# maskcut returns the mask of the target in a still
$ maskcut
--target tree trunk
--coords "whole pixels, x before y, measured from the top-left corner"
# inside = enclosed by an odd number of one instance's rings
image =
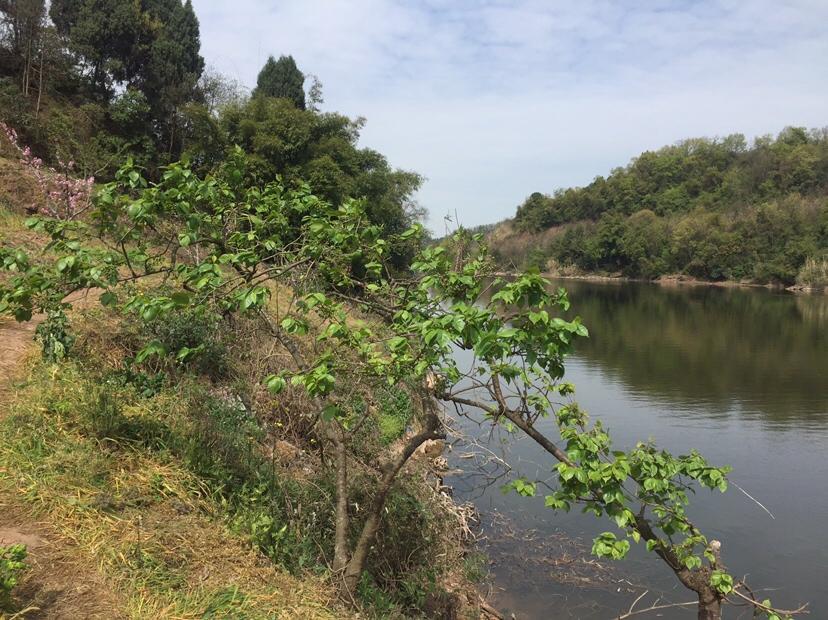
[[[335,452],[336,482],[335,527],[335,540],[333,570],[338,571],[344,569],[349,562],[348,541],[349,518],[348,513],[348,472],[347,451],[341,429],[336,429],[331,426],[335,423],[328,423],[330,427],[330,439],[334,442]]]
[[[708,591],[699,593],[698,620],[721,620],[721,600],[711,591]]]
[[[28,96],[29,92],[29,83],[31,64],[31,56],[32,44],[31,37],[28,38],[26,51],[24,57],[23,69],[22,92],[24,96]]]
[[[410,438],[401,452],[395,459],[386,464],[378,489],[374,498],[367,518],[363,526],[352,556],[345,567],[344,580],[346,589],[351,595],[355,591],[365,567],[368,556],[373,545],[380,525],[385,502],[398,474],[407,461],[424,442],[430,439],[441,439],[446,436],[441,430],[441,422],[436,412],[431,411],[426,419],[425,428],[418,434]]]
[[[44,59],[45,53],[43,49],[41,49],[40,68],[39,75],[38,94],[36,106],[35,119],[36,121],[38,119],[41,103],[44,85]]]

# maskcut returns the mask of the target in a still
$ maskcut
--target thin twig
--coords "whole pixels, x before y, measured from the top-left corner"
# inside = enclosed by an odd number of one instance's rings
[[[729,479],[729,482],[760,507],[769,514],[771,518],[775,520],[775,516],[760,502],[746,491],[743,488],[733,481]]]
[[[656,605],[640,610],[633,611],[631,606],[631,610],[624,614],[618,616],[613,620],[624,620],[633,616],[658,610],[670,608],[695,606],[699,605],[698,601],[689,601],[689,602],[665,604],[661,605]],[[641,597],[635,601],[637,602]]]
[[[734,588],[731,592],[754,606],[766,612],[774,613],[778,615],[791,616],[799,614],[807,614],[811,612],[807,609],[808,603],[803,604],[799,608],[792,610],[779,609],[768,606],[758,601],[743,594]]]

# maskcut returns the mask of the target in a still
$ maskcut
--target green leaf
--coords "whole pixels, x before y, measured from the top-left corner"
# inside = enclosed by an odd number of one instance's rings
[[[328,405],[324,407],[321,413],[321,419],[326,422],[329,422],[339,416],[340,412],[339,406],[332,405]]]
[[[58,260],[57,265],[57,270],[60,274],[72,268],[75,263],[75,258],[72,256],[68,256],[62,258]]]
[[[171,297],[172,301],[178,306],[185,306],[189,305],[190,301],[190,294],[183,291],[172,293]]]
[[[283,391],[287,384],[285,379],[279,375],[270,375],[265,381],[266,386],[269,391],[274,394],[278,394]]]
[[[166,347],[158,340],[153,340],[143,347],[136,355],[135,362],[140,364],[145,361],[150,357],[155,356],[161,356],[166,355],[167,351]]]
[[[102,293],[99,299],[101,305],[107,307],[111,307],[117,305],[117,295],[111,291],[107,291]]]
[[[711,573],[710,580],[710,585],[723,594],[729,594],[733,589],[733,580],[732,576],[721,570],[716,570]]]
[[[158,315],[160,311],[159,306],[155,305],[146,305],[143,309],[141,314],[144,321],[149,322],[154,320]]]

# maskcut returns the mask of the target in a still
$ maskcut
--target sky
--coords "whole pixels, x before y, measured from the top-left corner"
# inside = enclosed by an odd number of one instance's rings
[[[252,88],[267,55],[292,54],[303,73],[317,75],[324,87],[324,109],[367,118],[360,143],[384,153],[393,166],[415,171],[427,178],[416,199],[429,211],[428,226],[437,234],[445,231],[445,216],[456,212],[461,224],[471,226],[507,219],[531,192],[584,185],[641,153],[685,138],[743,133],[749,138],[778,131],[789,125],[819,127],[828,126],[828,0],[517,0],[510,2],[495,0],[193,0],[201,26],[202,52],[208,65]]]

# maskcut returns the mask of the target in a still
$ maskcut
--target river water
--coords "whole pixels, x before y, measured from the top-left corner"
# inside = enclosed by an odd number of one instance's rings
[[[575,384],[577,403],[608,426],[617,446],[627,447],[648,438],[679,455],[696,447],[712,464],[733,466],[730,479],[761,503],[764,509],[733,486],[724,494],[704,490],[692,498],[691,517],[707,536],[723,542],[723,560],[734,576],[747,575],[751,586],[779,606],[791,608],[810,601],[811,618],[828,618],[828,297],[795,295],[764,290],[661,286],[635,283],[612,284],[565,281],[575,314],[580,315],[591,332],[568,360],[566,378]],[[490,557],[491,598],[500,609],[521,618],[613,618],[647,590],[641,604],[691,601],[693,597],[660,561],[635,544],[627,560],[596,562],[588,553],[594,535],[614,529],[610,523],[579,512],[555,513],[543,507],[543,488],[536,499],[501,493],[500,486],[513,477],[553,481],[550,459],[529,440],[497,432],[460,417],[458,429],[481,444],[478,448],[459,440],[450,452],[452,466],[461,470],[446,479],[458,499],[473,502],[482,516],[482,548]],[[694,608],[671,608],[638,617],[693,618]],[[728,608],[724,617],[739,618],[742,608]],[[543,428],[554,437],[551,420]]]

